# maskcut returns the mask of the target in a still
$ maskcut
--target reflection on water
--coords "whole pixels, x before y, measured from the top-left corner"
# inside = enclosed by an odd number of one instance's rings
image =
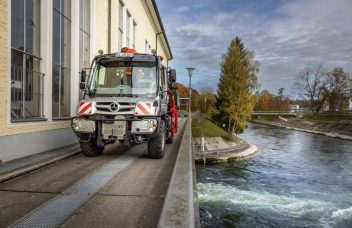
[[[251,227],[255,226],[284,227],[310,226],[315,227],[352,227],[352,141],[349,141],[268,126],[251,124],[248,130],[239,136],[247,141],[256,145],[261,149],[261,153],[250,159],[231,163],[208,166],[197,165],[197,175],[202,227]]]

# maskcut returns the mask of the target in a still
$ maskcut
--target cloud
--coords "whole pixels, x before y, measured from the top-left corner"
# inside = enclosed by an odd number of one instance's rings
[[[184,82],[188,82],[188,77],[184,69],[187,66],[192,66],[197,68],[193,78],[194,86],[198,88],[202,86],[211,86],[216,90],[219,73],[219,64],[222,55],[233,38],[238,35],[244,42],[246,47],[256,53],[256,57],[261,63],[260,73],[258,78],[262,89],[268,89],[276,94],[278,88],[285,87],[288,92],[294,83],[295,77],[301,69],[308,65],[322,64],[329,68],[337,66],[342,67],[352,75],[352,31],[351,27],[352,21],[352,0],[332,0],[260,1],[251,2],[243,0],[239,1],[221,0],[217,1],[203,0],[196,0],[185,5],[185,1],[161,1],[162,8],[175,8],[179,13],[171,14],[161,11],[167,34],[176,60],[173,65],[178,71],[179,79]],[[201,7],[200,2],[204,3]]]
[[[177,7],[175,10],[176,13],[181,13],[189,11],[189,7],[185,6],[179,6],[181,7]]]

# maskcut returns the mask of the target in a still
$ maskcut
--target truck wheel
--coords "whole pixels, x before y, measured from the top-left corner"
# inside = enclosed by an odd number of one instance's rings
[[[170,136],[166,141],[167,144],[172,144],[174,140],[174,137],[172,136]]]
[[[153,138],[148,141],[148,156],[149,158],[158,159],[162,158],[164,155],[165,150],[166,132],[165,122],[162,119],[160,122],[159,133]]]
[[[95,157],[101,155],[103,152],[104,148],[98,147],[93,143],[89,142],[80,142],[80,147],[83,154],[87,157]]]

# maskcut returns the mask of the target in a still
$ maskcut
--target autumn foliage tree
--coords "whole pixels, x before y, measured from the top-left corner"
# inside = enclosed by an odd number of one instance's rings
[[[349,74],[344,71],[343,68],[337,67],[331,71],[327,72],[325,81],[324,86],[324,90],[323,94],[325,98],[325,100],[328,105],[329,111],[334,112],[339,111],[341,112],[346,111],[347,108],[346,103],[347,105],[351,96],[351,79],[349,78]]]
[[[240,132],[244,130],[246,125],[245,122],[249,117],[256,102],[256,97],[252,93],[254,89],[258,87],[257,80],[257,74],[259,70],[259,63],[254,60],[254,53],[245,48],[243,42],[237,37],[231,41],[230,45],[224,55],[220,64],[221,70],[217,93],[217,104],[220,112],[221,112],[223,119],[228,121],[228,129],[233,131]]]
[[[258,111],[268,111],[270,99],[271,96],[268,90],[263,90],[261,94],[259,95],[258,104]]]
[[[212,92],[208,91],[202,91],[197,98],[197,102],[200,110],[201,112],[206,114],[209,116],[215,112],[216,110],[216,97]]]

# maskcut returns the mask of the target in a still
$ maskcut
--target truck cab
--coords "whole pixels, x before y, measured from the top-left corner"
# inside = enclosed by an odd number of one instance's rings
[[[81,149],[84,155],[89,156],[97,156],[103,153],[104,147],[117,141],[126,145],[144,143],[148,143],[148,156],[151,158],[162,158],[164,154],[166,142],[172,143],[174,134],[177,129],[176,84],[176,71],[162,65],[161,58],[158,56],[150,54],[138,54],[132,49],[125,48],[120,52],[109,54],[102,54],[95,57],[92,63],[89,76],[82,70],[80,86],[83,91],[83,98],[79,103],[77,110],[77,115],[72,120],[72,127],[80,141]]]

